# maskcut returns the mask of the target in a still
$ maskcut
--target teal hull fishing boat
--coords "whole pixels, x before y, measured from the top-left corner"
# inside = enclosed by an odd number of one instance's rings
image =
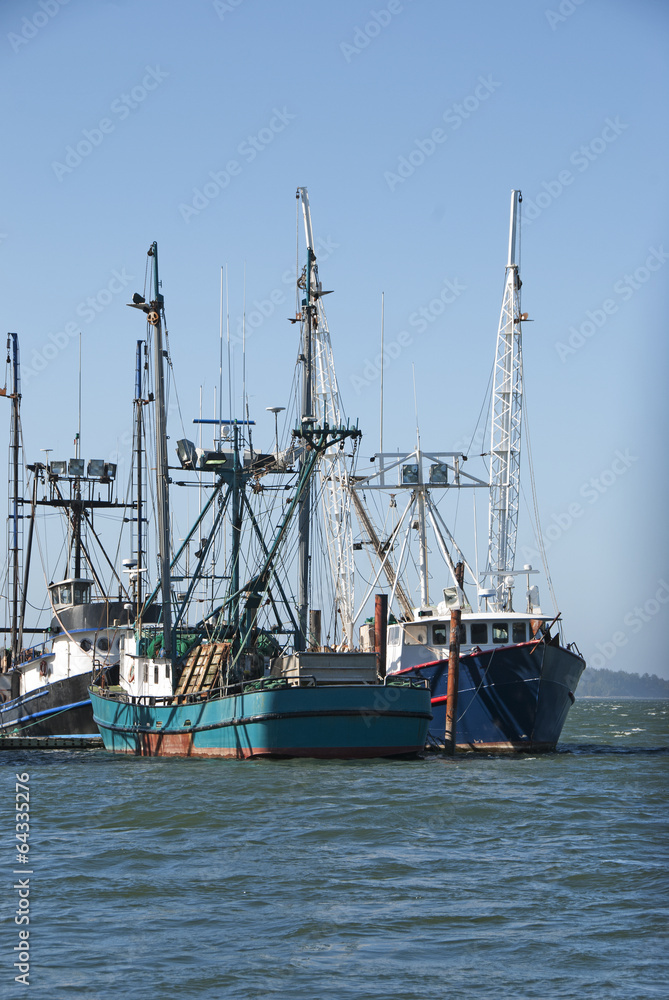
[[[254,691],[252,682],[236,695],[195,699],[185,704],[174,704],[172,699],[153,700],[155,705],[139,698],[120,703],[115,697],[104,697],[104,691],[92,692],[95,720],[102,734],[106,749],[122,753],[153,756],[206,756],[242,759],[260,757],[358,758],[412,755],[423,748],[431,715],[429,691],[424,687],[398,687],[394,685],[355,685],[336,687],[296,687],[283,680],[263,683]]]
[[[158,278],[157,245],[148,250],[153,264],[153,297],[134,296],[132,305],[146,313],[154,349],[156,472],[160,583],[146,601],[134,600],[140,614],[121,628],[119,679],[113,686],[103,677],[89,688],[94,719],[108,751],[151,756],[199,756],[243,759],[265,757],[361,758],[414,755],[424,748],[432,715],[429,685],[424,679],[385,678],[385,648],[366,653],[322,647],[310,624],[321,616],[309,608],[309,533],[313,512],[310,493],[312,476],[324,454],[358,442],[360,430],[314,417],[312,335],[320,289],[312,248],[299,286],[304,292],[301,314],[302,411],[288,451],[267,455],[252,451],[248,420],[218,420],[219,438],[213,451],[203,451],[184,438],[178,442],[177,451],[182,469],[215,477],[208,501],[175,557],[171,555],[166,421],[164,393],[163,299]],[[285,566],[280,563],[293,519],[297,521],[298,598],[290,599]],[[207,597],[206,613],[196,625],[186,626],[188,604],[196,593],[210,593],[220,579],[226,588],[216,606]],[[230,529],[229,559],[221,572],[211,571],[214,539],[227,518]],[[197,540],[196,566],[186,575],[180,566],[190,566],[183,554]],[[150,624],[148,614],[160,593],[161,622]],[[140,584],[144,570],[140,560],[130,561],[133,578]],[[175,595],[172,581],[179,580],[187,592]],[[202,535],[204,518],[212,516],[214,525]],[[208,589],[198,591],[207,572],[211,573]],[[243,584],[239,566],[252,573]],[[244,537],[251,543],[242,551]]]

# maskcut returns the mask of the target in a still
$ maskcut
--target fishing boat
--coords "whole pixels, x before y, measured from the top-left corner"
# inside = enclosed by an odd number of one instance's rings
[[[19,733],[32,736],[90,735],[96,733],[88,690],[93,676],[100,673],[111,681],[118,675],[119,653],[119,626],[128,620],[129,596],[117,575],[119,598],[110,600],[92,560],[91,543],[97,547],[111,565],[93,525],[92,515],[129,506],[115,497],[116,464],[98,460],[85,461],[79,454],[79,433],[76,438],[76,456],[68,461],[50,461],[26,466],[32,479],[31,500],[23,498],[23,450],[20,426],[20,373],[18,335],[9,334],[8,353],[12,371],[10,445],[9,573],[11,604],[10,642],[0,686],[0,733]],[[61,511],[67,519],[68,535],[65,575],[45,588],[52,619],[47,627],[31,627],[26,624],[26,608],[36,515],[40,508]],[[23,520],[28,519],[28,531],[24,554],[23,545]],[[37,642],[25,645],[26,635],[40,636]]]
[[[521,424],[523,391],[522,325],[529,317],[521,311],[517,236],[520,224],[521,191],[512,191],[508,257],[494,368],[488,480],[463,471],[468,456],[461,452],[424,452],[418,439],[415,449],[404,453],[380,451],[373,459],[373,469],[361,471],[350,484],[363,540],[377,558],[376,581],[384,571],[390,591],[390,617],[387,627],[387,671],[392,678],[426,678],[431,687],[433,719],[429,731],[430,745],[489,751],[554,750],[586,664],[575,643],[565,643],[560,613],[542,613],[532,565],[515,566],[520,487]],[[468,561],[442,516],[436,499],[451,491],[485,489],[489,494],[488,549],[485,569],[479,573],[477,560]],[[390,506],[396,508],[398,496],[410,495],[404,511],[396,517],[392,531],[385,538],[375,527],[364,499],[377,495],[391,494]],[[429,593],[428,530],[430,528],[449,577],[436,602]],[[420,599],[416,607],[402,574],[412,530],[417,534]],[[361,629],[361,649],[369,648],[375,626],[368,624]],[[515,593],[518,581],[527,585],[519,598]]]
[[[183,437],[176,446],[182,471],[213,476],[209,498],[176,555],[171,554],[163,344],[164,302],[158,278],[158,254],[155,242],[149,250],[153,286],[147,299],[137,293],[130,304],[145,313],[153,342],[156,415],[156,473],[160,582],[121,634],[118,685],[102,681],[89,688],[95,719],[107,750],[138,755],[168,756],[357,758],[412,755],[423,749],[432,712],[428,683],[418,678],[386,678],[378,667],[383,655],[324,650],[309,639],[309,531],[312,512],[310,487],[318,462],[332,450],[361,437],[358,428],[319,421],[313,413],[313,328],[317,300],[323,289],[313,283],[313,247],[308,246],[308,262],[299,283],[304,295],[300,312],[302,383],[300,418],[289,449],[260,455],[251,446],[251,420],[213,418],[219,432],[212,449],[202,449]],[[217,605],[207,596],[206,614],[192,625],[187,622],[188,610],[211,565],[215,538],[227,522],[232,530],[226,572],[211,573],[211,590],[223,579],[227,590]],[[297,602],[291,601],[280,559],[295,520],[299,523],[299,592]],[[147,629],[144,615],[158,594],[162,595],[160,626]],[[241,551],[245,530],[256,553],[252,571],[243,583],[240,567],[252,565],[251,557]],[[189,572],[179,570],[195,540],[199,544]],[[268,532],[269,514],[260,515],[257,505],[265,501],[277,513]],[[186,591],[175,595],[172,582],[178,579]],[[273,476],[287,476],[287,482],[272,487]],[[206,517],[213,521],[202,535]]]

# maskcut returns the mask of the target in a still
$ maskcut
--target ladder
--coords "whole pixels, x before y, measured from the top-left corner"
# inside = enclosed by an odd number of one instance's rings
[[[192,650],[188,656],[175,693],[175,698],[178,700],[188,695],[205,695],[215,688],[221,686],[221,679],[231,646],[229,642],[215,642],[198,646]]]

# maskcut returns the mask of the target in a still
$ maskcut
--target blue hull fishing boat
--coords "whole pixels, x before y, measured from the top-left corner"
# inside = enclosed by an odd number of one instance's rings
[[[157,245],[148,250],[153,264],[153,297],[134,296],[133,305],[146,313],[154,344],[156,423],[156,467],[160,584],[120,636],[119,684],[100,682],[89,688],[95,721],[108,751],[152,756],[279,757],[361,758],[412,755],[424,749],[431,712],[431,698],[426,679],[384,678],[382,652],[361,654],[320,649],[308,629],[310,484],[319,460],[329,450],[359,439],[358,429],[318,422],[312,412],[312,327],[320,286],[313,286],[312,248],[301,285],[305,296],[298,319],[303,334],[301,419],[290,450],[297,467],[284,454],[260,455],[251,448],[247,421],[214,421],[229,426],[209,452],[183,438],[176,451],[184,470],[213,473],[215,480],[208,502],[177,554],[171,558],[162,334],[163,302],[158,278]],[[226,572],[213,573],[210,581],[226,580],[223,600],[190,629],[183,626],[189,603],[211,561],[212,545],[227,513],[232,531]],[[300,590],[297,603],[286,597],[285,566],[280,576],[277,566],[294,515],[298,515]],[[251,502],[272,504],[280,514],[272,533],[262,532]],[[187,576],[178,570],[178,561],[200,529],[195,569]],[[162,598],[161,628],[147,628],[144,617],[158,591]],[[242,558],[241,539],[246,525],[256,559]],[[268,474],[288,474],[289,484],[271,487]],[[257,568],[245,584],[241,580],[240,565]],[[215,523],[202,538],[201,527],[210,511]],[[186,593],[176,596],[171,587],[175,579],[186,585]],[[134,579],[141,579],[142,565],[133,564]]]
[[[394,615],[387,628],[387,675],[428,680],[431,688],[433,717],[429,732],[432,745],[491,751],[555,749],[585,665],[576,644],[563,642],[561,614],[542,614],[537,586],[531,585],[531,576],[537,572],[531,565],[515,566],[520,489],[520,457],[523,390],[522,325],[529,317],[521,311],[517,243],[521,192],[512,191],[508,258],[493,375],[490,448],[488,480],[463,471],[468,456],[460,452],[426,452],[419,445],[411,452],[378,452],[371,472],[355,476],[351,491],[365,541],[374,550],[387,577]],[[479,572],[478,555],[468,561],[445,522],[434,498],[478,487],[489,491],[487,560]],[[430,596],[428,525],[449,574],[448,584],[436,602]],[[420,603],[416,607],[401,576],[412,530],[417,530]],[[364,503],[389,493],[390,505],[379,510],[378,520],[395,525],[386,539],[376,531]],[[403,513],[396,518],[397,499],[402,493],[411,495]],[[361,628],[361,648],[369,648],[370,625]],[[517,582],[526,582],[523,598],[517,598]],[[400,556],[391,563],[396,547]]]
[[[575,652],[537,641],[460,656],[455,731],[455,743],[461,749],[488,751],[553,751],[559,739],[568,713],[575,700],[575,691],[584,667],[583,659]],[[394,673],[391,677],[425,678],[431,687],[433,717],[428,734],[436,747],[445,738],[447,708],[448,660],[438,660]]]

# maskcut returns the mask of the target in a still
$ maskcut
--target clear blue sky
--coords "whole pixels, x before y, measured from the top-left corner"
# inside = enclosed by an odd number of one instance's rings
[[[173,359],[185,423],[198,413],[200,385],[210,401],[218,378],[219,268],[228,263],[233,330],[241,313],[244,265],[249,313],[285,296],[249,333],[247,361],[251,410],[258,422],[257,441],[274,439],[267,406],[283,402],[294,366],[293,290],[283,277],[295,260],[295,188],[309,187],[323,285],[336,290],[326,304],[347,415],[359,418],[369,456],[378,448],[378,381],[371,370],[379,347],[380,293],[385,292],[386,342],[408,330],[412,341],[386,371],[386,447],[411,447],[415,424],[411,368],[415,364],[422,443],[428,450],[465,446],[475,428],[493,357],[505,263],[510,189],[522,189],[527,222],[522,233],[523,305],[535,322],[525,327],[525,362],[538,491],[553,578],[567,633],[596,664],[631,670],[669,676],[666,648],[669,619],[666,440],[667,428],[667,52],[669,6],[652,0],[558,0],[454,3],[417,0],[315,2],[255,0],[4,0],[0,12],[3,142],[0,226],[0,307],[4,329],[19,332],[23,365],[23,427],[28,461],[50,447],[54,456],[71,457],[77,411],[78,329],[83,334],[83,455],[107,458],[127,446],[138,317],[123,304],[143,285],[147,247],[158,240]],[[459,292],[422,330],[413,315],[438,297],[448,281]],[[533,544],[528,517],[521,511],[519,563]]]

